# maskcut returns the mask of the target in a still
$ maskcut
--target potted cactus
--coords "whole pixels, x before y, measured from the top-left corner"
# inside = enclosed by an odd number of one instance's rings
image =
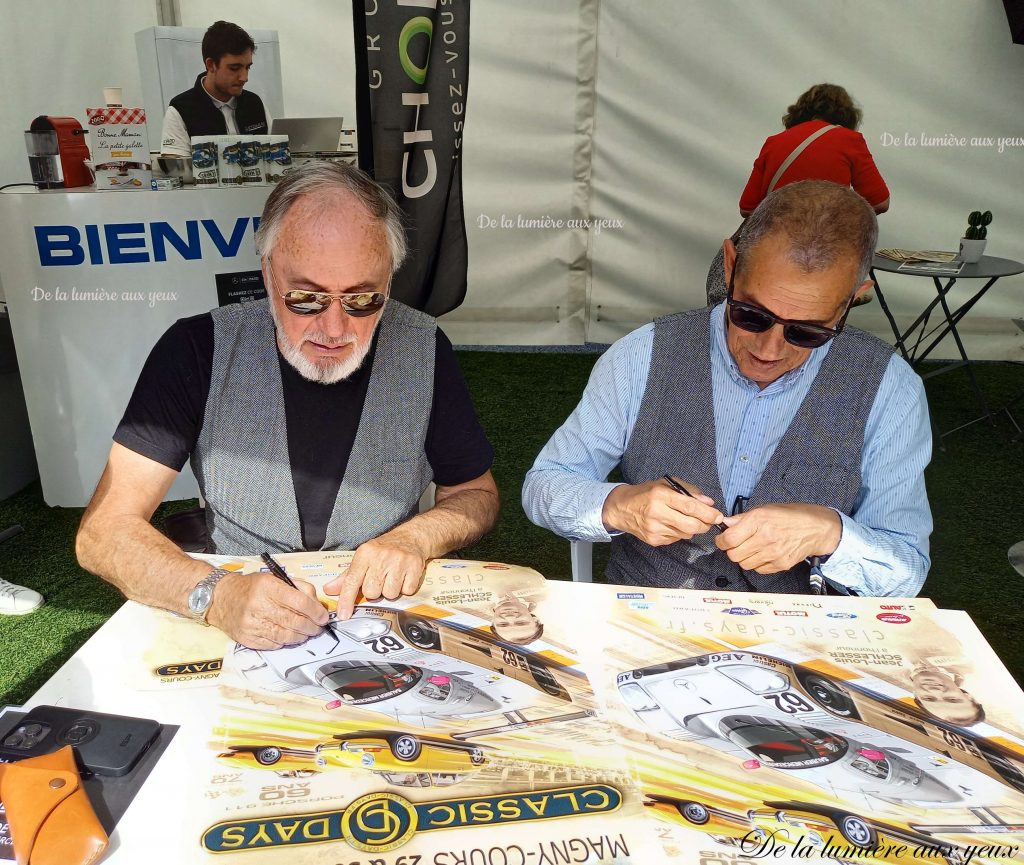
[[[968,263],[974,263],[980,260],[984,252],[987,240],[987,227],[992,221],[992,211],[975,211],[971,212],[968,218],[968,227],[960,243],[960,248],[958,258],[962,261]]]

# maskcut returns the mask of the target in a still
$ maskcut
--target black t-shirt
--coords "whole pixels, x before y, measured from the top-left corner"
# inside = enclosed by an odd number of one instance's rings
[[[114,441],[178,472],[197,445],[210,388],[214,347],[213,317],[207,313],[175,322],[159,340],[148,357],[124,415],[114,435]],[[376,347],[376,337],[364,365],[347,379],[327,386],[306,380],[278,354],[283,386],[290,462],[305,549],[318,549],[323,545],[328,524],[356,435]],[[493,450],[479,422],[449,339],[437,329],[433,397],[424,450],[437,484],[450,487],[479,477],[493,465]],[[331,448],[323,447],[325,430],[330,430]]]

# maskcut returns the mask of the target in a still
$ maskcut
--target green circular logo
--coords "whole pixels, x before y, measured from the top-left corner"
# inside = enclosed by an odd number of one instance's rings
[[[367,794],[353,801],[343,813],[341,826],[343,836],[352,847],[368,852],[387,852],[404,844],[415,834],[418,823],[418,815],[413,803],[395,794],[383,792]]]
[[[424,85],[429,61],[429,44],[432,39],[433,24],[431,20],[422,16],[410,19],[402,28],[399,38],[399,58],[402,67],[411,80],[418,84]],[[414,37],[421,34],[426,34],[428,41],[428,45],[426,54],[427,60],[423,67],[416,66],[409,56],[408,50],[409,44]]]

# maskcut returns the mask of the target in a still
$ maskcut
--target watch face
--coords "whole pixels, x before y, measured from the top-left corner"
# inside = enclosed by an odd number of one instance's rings
[[[198,614],[205,612],[211,602],[213,590],[211,586],[204,583],[195,587],[189,596],[188,605],[191,612]]]

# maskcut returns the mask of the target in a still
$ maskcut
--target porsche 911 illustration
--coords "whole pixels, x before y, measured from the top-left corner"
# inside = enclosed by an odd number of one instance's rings
[[[247,744],[245,745],[229,745],[227,751],[216,755],[222,762],[242,768],[250,768],[259,767],[272,769],[280,775],[291,777],[315,774],[319,769],[317,762],[317,754],[315,750],[271,744]]]
[[[721,804],[712,804],[709,794],[704,791],[687,791],[683,797],[647,793],[643,804],[671,822],[677,822],[688,828],[697,829],[708,834],[716,842],[738,847],[742,841],[755,844],[766,835],[765,831],[756,828],[745,813],[725,807]]]
[[[750,823],[773,834],[783,827],[788,828],[790,837],[801,837],[814,847],[821,849],[829,848],[828,858],[862,861],[857,851],[870,851],[871,861],[884,862],[901,865],[906,862],[907,849],[921,851],[914,857],[936,862],[944,861],[950,865],[960,865],[969,858],[961,848],[906,828],[868,818],[834,807],[797,802],[765,802],[764,807],[749,811]],[[851,848],[851,855],[843,856],[846,844]]]
[[[819,850],[818,857],[841,862],[873,861],[904,865],[908,849],[921,851],[919,858],[928,861],[960,865],[968,859],[964,849],[910,829],[864,817],[838,807],[798,802],[765,802],[758,808],[743,809],[736,803],[719,802],[710,792],[682,789],[682,797],[648,794],[644,804],[670,820],[703,832],[718,843],[734,847],[756,859],[775,858],[778,848],[799,846]]]
[[[1024,793],[1024,749],[1007,739],[1004,744],[932,716],[915,705],[911,699],[900,700],[874,693],[864,684],[871,679],[847,672],[844,678],[825,671],[822,663],[812,666],[758,653],[725,653],[733,657],[743,656],[743,661],[729,661],[735,677],[741,667],[750,667],[745,675],[756,676],[758,670],[775,673],[785,678],[793,694],[804,698],[836,719],[853,721],[928,749],[985,774],[1018,792]],[[692,659],[699,665],[709,663],[714,654]],[[846,672],[826,665],[838,675]]]
[[[322,633],[300,645],[267,652],[236,646],[233,664],[242,676],[265,690],[296,693],[325,700],[328,708],[350,706],[381,712],[396,718],[463,718],[515,711],[532,705],[543,691],[531,680],[511,676],[425,646],[433,644],[425,631],[409,626],[409,636],[392,626],[399,621],[396,610],[384,617],[360,608],[350,620],[332,622]]]
[[[320,744],[316,748],[316,764],[322,767],[360,767],[377,773],[396,777],[426,773],[430,775],[457,776],[453,783],[482,768],[487,761],[483,746],[462,742],[445,737],[389,730],[370,730],[335,735],[333,742]]]
[[[621,673],[616,679],[620,696],[639,721],[652,731],[672,738],[703,741],[711,747],[736,755],[749,770],[764,766],[795,774],[826,789],[857,792],[884,800],[927,804],[960,802],[962,795],[919,766],[913,757],[925,762],[928,753],[892,736],[835,717],[812,703],[784,672],[756,661],[758,656],[740,651],[682,659]]]

